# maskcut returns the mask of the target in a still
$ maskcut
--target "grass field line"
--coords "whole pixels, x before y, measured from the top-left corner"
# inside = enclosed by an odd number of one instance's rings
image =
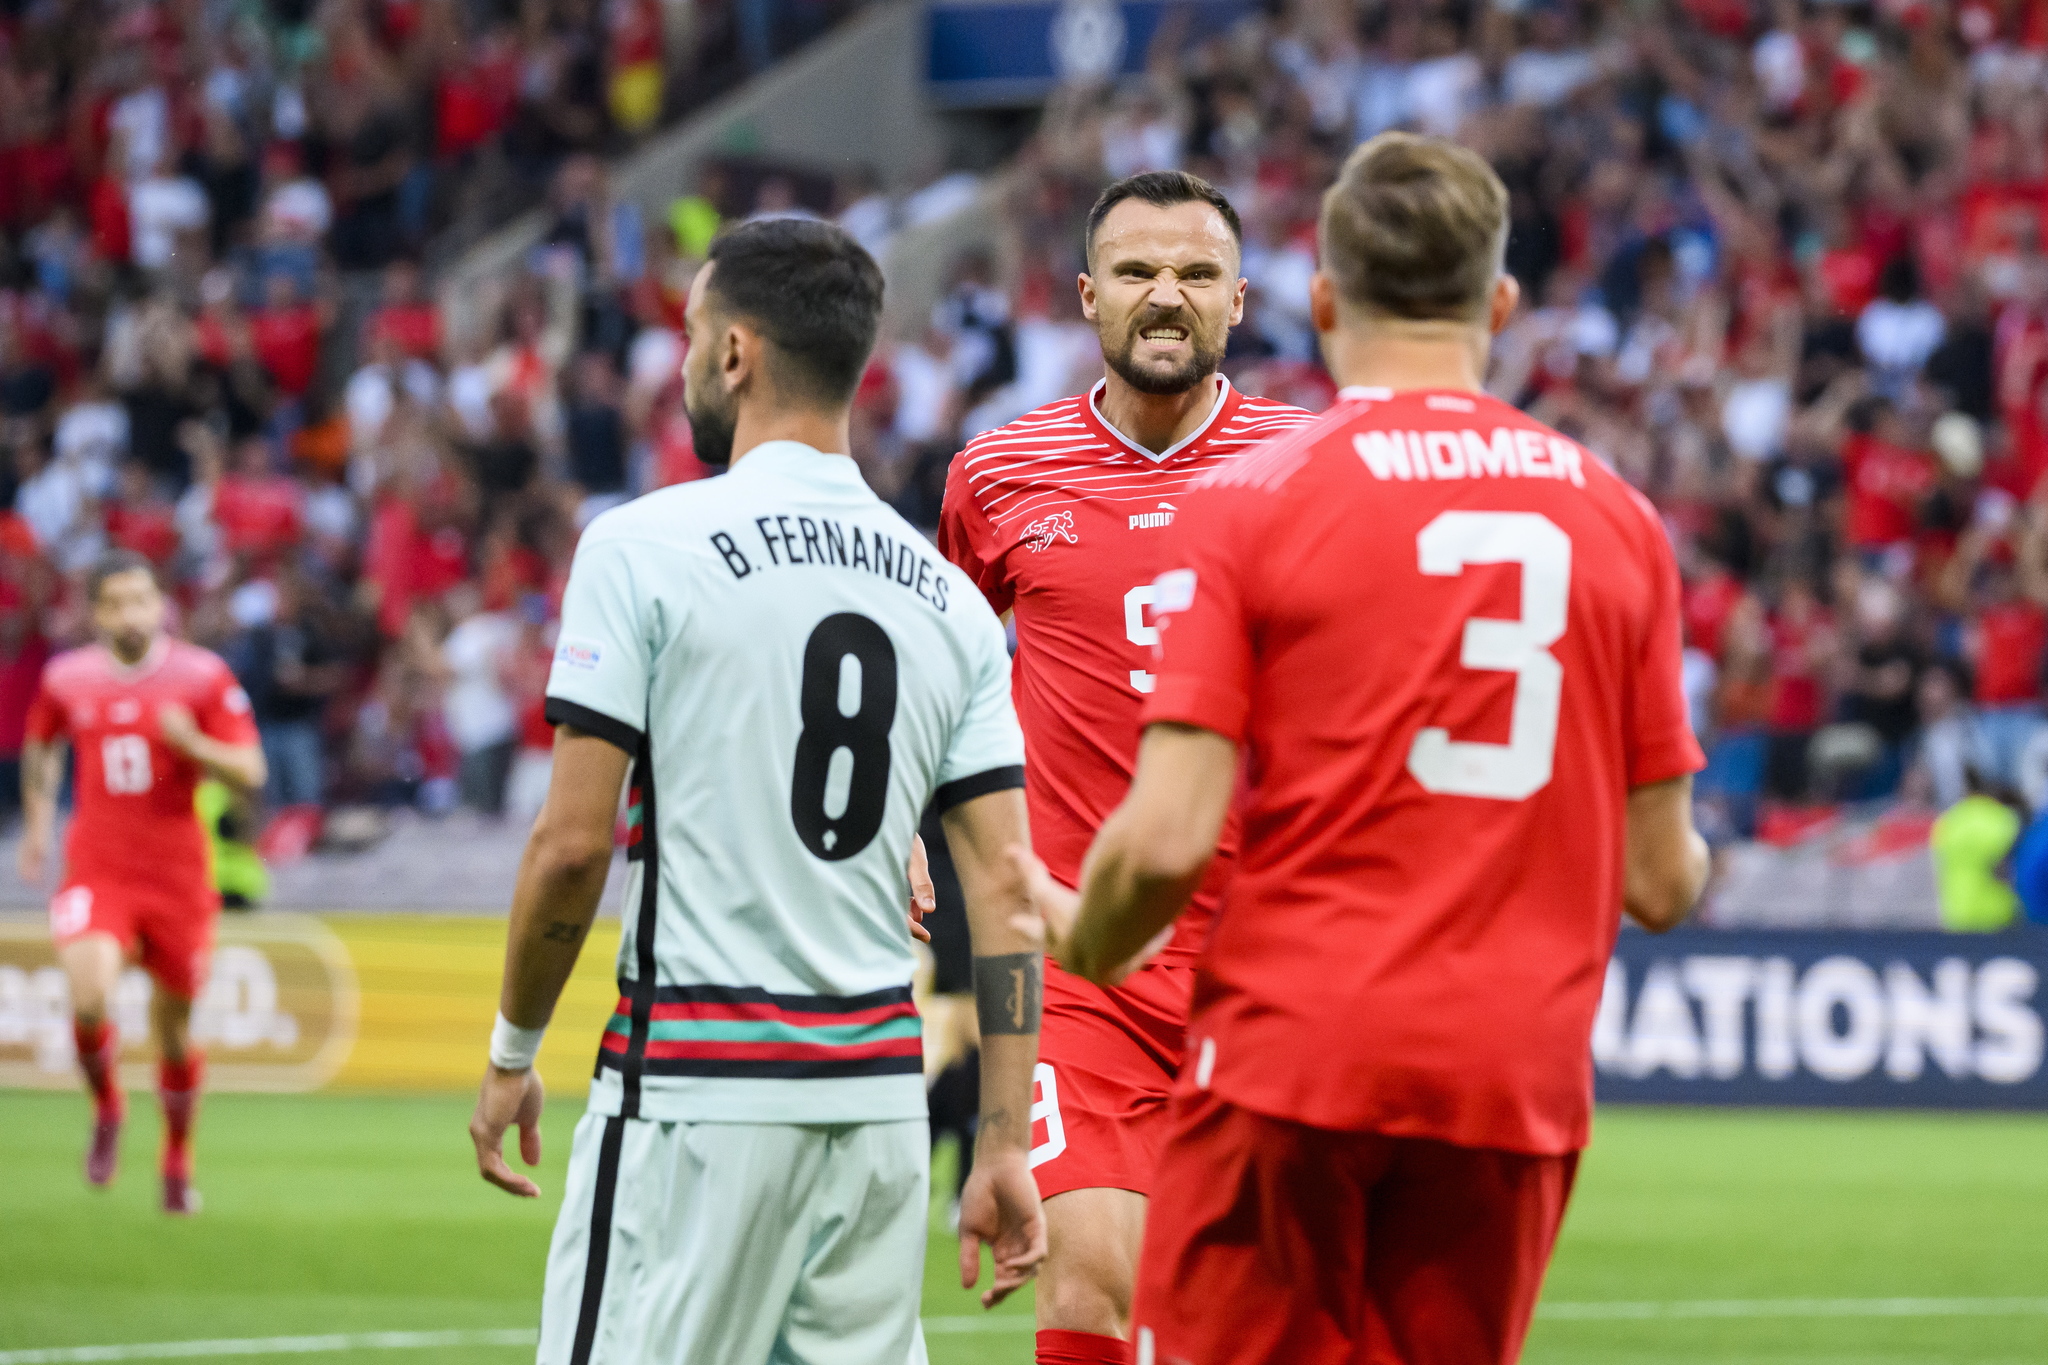
[[[1969,1298],[1894,1297],[1890,1298],[1835,1298],[1581,1302],[1547,1302],[1538,1307],[1539,1318],[1568,1321],[1684,1319],[1859,1318],[1975,1317],[2048,1315],[2048,1297]]]
[[[1860,1318],[2048,1316],[2048,1298],[1958,1298],[1896,1297],[1875,1298],[1553,1302],[1539,1306],[1538,1317],[1567,1321],[1631,1321],[1671,1319]],[[363,1333],[206,1340],[0,1351],[0,1365],[85,1365],[89,1362],[222,1358],[239,1356],[486,1346],[532,1346],[538,1337],[532,1329],[505,1329]],[[1021,1314],[926,1317],[924,1330],[933,1334],[1031,1331],[1034,1319]]]
[[[216,1358],[257,1355],[331,1353],[344,1351],[421,1349],[484,1346],[532,1346],[538,1339],[533,1329],[468,1330],[387,1332],[206,1340],[0,1351],[0,1365],[81,1365],[86,1362]]]

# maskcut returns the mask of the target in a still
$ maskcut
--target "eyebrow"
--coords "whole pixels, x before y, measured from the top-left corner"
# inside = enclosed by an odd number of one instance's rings
[[[1113,273],[1135,270],[1155,271],[1170,268],[1181,274],[1203,269],[1212,269],[1219,273],[1227,273],[1227,266],[1218,258],[1206,258],[1178,263],[1170,261],[1153,261],[1140,258],[1123,258],[1110,263],[1109,270]]]

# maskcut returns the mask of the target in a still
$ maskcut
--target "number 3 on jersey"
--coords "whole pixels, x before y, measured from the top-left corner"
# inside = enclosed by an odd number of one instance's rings
[[[1508,744],[1453,741],[1445,728],[1426,726],[1415,737],[1407,762],[1408,771],[1429,792],[1508,800],[1526,799],[1551,780],[1560,713],[1563,669],[1549,649],[1565,632],[1571,573],[1571,540],[1555,523],[1536,513],[1451,511],[1437,516],[1417,536],[1419,567],[1424,575],[1456,577],[1469,565],[1515,563],[1521,567],[1521,618],[1513,621],[1476,617],[1464,623],[1460,662],[1466,669],[1510,672],[1517,675]]]

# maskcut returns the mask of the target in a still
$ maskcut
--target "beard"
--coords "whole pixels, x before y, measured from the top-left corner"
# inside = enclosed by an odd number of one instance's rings
[[[154,639],[153,633],[139,630],[118,630],[107,634],[104,639],[107,647],[122,663],[132,665],[141,661],[147,654]]]
[[[1133,324],[1125,333],[1119,347],[1104,349],[1104,364],[1135,390],[1148,395],[1161,396],[1185,393],[1217,371],[1224,356],[1226,340],[1204,336],[1195,318],[1185,314],[1152,314]],[[1133,359],[1142,331],[1159,326],[1177,326],[1187,330],[1190,344],[1187,358],[1167,370],[1139,366]]]
[[[694,456],[706,466],[718,469],[728,468],[732,460],[736,426],[736,408],[722,410],[692,401],[692,395],[685,393],[685,411],[691,433]]]

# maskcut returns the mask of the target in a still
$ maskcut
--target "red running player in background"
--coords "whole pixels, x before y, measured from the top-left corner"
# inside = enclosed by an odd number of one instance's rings
[[[50,903],[52,937],[69,984],[79,1062],[96,1107],[86,1170],[88,1181],[102,1187],[114,1177],[125,1105],[118,1074],[118,1043],[109,1005],[124,960],[138,960],[154,980],[150,1016],[159,1052],[159,1091],[166,1125],[161,1165],[163,1208],[170,1213],[196,1213],[190,1140],[204,1060],[190,1038],[191,1011],[207,973],[220,899],[211,882],[206,835],[194,807],[195,787],[207,775],[249,792],[265,785],[265,765],[248,698],[220,657],[165,633],[166,604],[147,559],[119,550],[100,561],[87,580],[95,643],[59,655],[47,664],[29,714],[21,769],[26,822],[17,860],[22,878],[39,885],[52,847],[65,744],[75,752],[74,815],[66,841],[61,887]]]
[[[1341,402],[1312,424],[1216,469],[1179,502],[1177,563],[1153,585],[1162,646],[1133,788],[1090,848],[1078,898],[1039,875],[1035,893],[1068,970],[1107,983],[1185,906],[1212,859],[1242,764],[1250,790],[1235,876],[1197,973],[1187,1052],[1154,1185],[1134,1314],[1137,1365],[1514,1365],[1590,1129],[1590,1031],[1622,911],[1660,931],[1686,916],[1706,878],[1706,848],[1691,825],[1691,774],[1703,765],[1681,694],[1679,578],[1662,526],[1647,502],[1581,447],[1483,392],[1488,344],[1514,311],[1518,287],[1502,270],[1509,196],[1485,161],[1449,142],[1388,133],[1357,148],[1323,203],[1313,315]]]

